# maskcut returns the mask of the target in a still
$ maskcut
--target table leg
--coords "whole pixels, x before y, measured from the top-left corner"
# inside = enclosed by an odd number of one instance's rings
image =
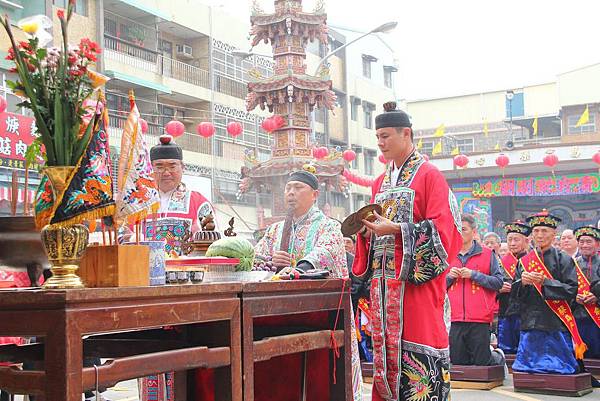
[[[253,346],[253,320],[251,311],[246,308],[242,308],[242,325],[241,329],[243,345],[242,357],[243,369],[242,375],[243,379],[243,401],[254,401],[254,369]]]
[[[230,324],[230,329],[231,369],[231,397],[232,401],[242,401],[242,357],[242,348],[241,344],[242,338],[242,328],[240,316],[241,303],[234,312]]]
[[[45,346],[46,401],[81,401],[82,395],[82,369],[83,365],[82,358],[83,343],[81,334],[76,330],[76,326],[73,321],[66,316],[56,316],[53,320],[55,323],[47,334]]]

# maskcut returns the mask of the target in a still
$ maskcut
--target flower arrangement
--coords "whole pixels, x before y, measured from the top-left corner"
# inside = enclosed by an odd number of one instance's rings
[[[58,11],[63,41],[60,47],[46,47],[53,38],[46,30],[52,28],[52,21],[44,15],[31,17],[19,21],[17,25],[27,34],[29,40],[17,42],[12,31],[8,17],[0,18],[0,22],[7,32],[12,45],[6,58],[16,64],[12,71],[18,74],[16,82],[7,82],[15,94],[24,99],[19,105],[33,111],[39,136],[28,148],[26,158],[29,164],[42,153],[46,161],[46,166],[75,166],[82,156],[89,142],[93,125],[85,116],[90,114],[83,102],[90,97],[96,88],[106,81],[99,75],[88,69],[96,60],[101,50],[97,44],[86,38],[82,39],[78,45],[68,45],[68,25],[73,13],[76,0],[69,0],[67,9]],[[98,114],[91,112],[93,118]]]

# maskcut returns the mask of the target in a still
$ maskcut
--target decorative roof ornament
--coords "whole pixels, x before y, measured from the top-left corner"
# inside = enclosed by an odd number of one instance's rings
[[[316,14],[324,14],[325,12],[325,0],[317,0],[315,7],[313,11]]]
[[[330,63],[326,63],[328,62],[321,64],[317,73],[317,77],[322,78],[320,79],[328,80],[330,77]]]
[[[251,7],[251,15],[255,16],[256,15],[261,15],[265,14],[264,9],[260,6],[259,1],[260,0],[253,0]]]

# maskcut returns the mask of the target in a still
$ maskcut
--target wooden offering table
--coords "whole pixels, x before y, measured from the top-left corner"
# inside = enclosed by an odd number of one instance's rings
[[[219,388],[216,400],[242,400],[240,326],[240,299],[241,284],[236,283],[150,287],[102,288],[45,291],[41,290],[0,291],[0,335],[11,336],[36,337],[40,342],[24,346],[0,345],[0,360],[32,362],[41,369],[21,371],[11,367],[0,367],[0,388],[14,394],[43,394],[46,401],[80,401],[84,390],[110,386],[120,381],[163,372],[188,370],[199,367],[218,368],[216,378]],[[83,367],[83,356],[94,356],[113,359],[99,367]],[[203,327],[208,339],[188,335],[187,327],[198,329]],[[165,331],[164,326],[173,326]]]
[[[351,350],[351,328],[348,316],[352,318],[348,281],[333,279],[329,280],[305,280],[280,282],[243,283],[241,295],[244,393],[244,401],[260,401],[265,399],[352,400]],[[334,344],[340,347],[336,352]]]

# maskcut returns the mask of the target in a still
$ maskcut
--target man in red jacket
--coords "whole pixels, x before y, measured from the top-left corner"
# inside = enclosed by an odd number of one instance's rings
[[[383,206],[383,215],[375,214],[376,222],[363,221],[368,230],[366,234],[359,234],[353,269],[354,276],[366,278],[372,274],[371,288],[372,334],[374,351],[373,400],[447,400],[450,391],[448,336],[444,322],[445,279],[448,258],[454,257],[460,247],[460,214],[457,202],[444,177],[434,165],[428,162],[415,149],[411,124],[407,114],[397,109],[394,101],[384,104],[385,113],[377,116],[375,122],[378,145],[388,164],[386,170],[373,184],[371,202]]]
[[[463,245],[458,255],[450,263],[450,270],[446,278],[451,308],[450,351],[450,357],[452,364],[463,365],[477,365],[482,366],[495,365],[502,361],[492,357],[490,346],[490,327],[494,314],[496,292],[503,286],[503,274],[499,267],[497,257],[491,249],[482,246],[474,240],[476,224],[474,218],[467,214],[462,216],[462,229]]]

